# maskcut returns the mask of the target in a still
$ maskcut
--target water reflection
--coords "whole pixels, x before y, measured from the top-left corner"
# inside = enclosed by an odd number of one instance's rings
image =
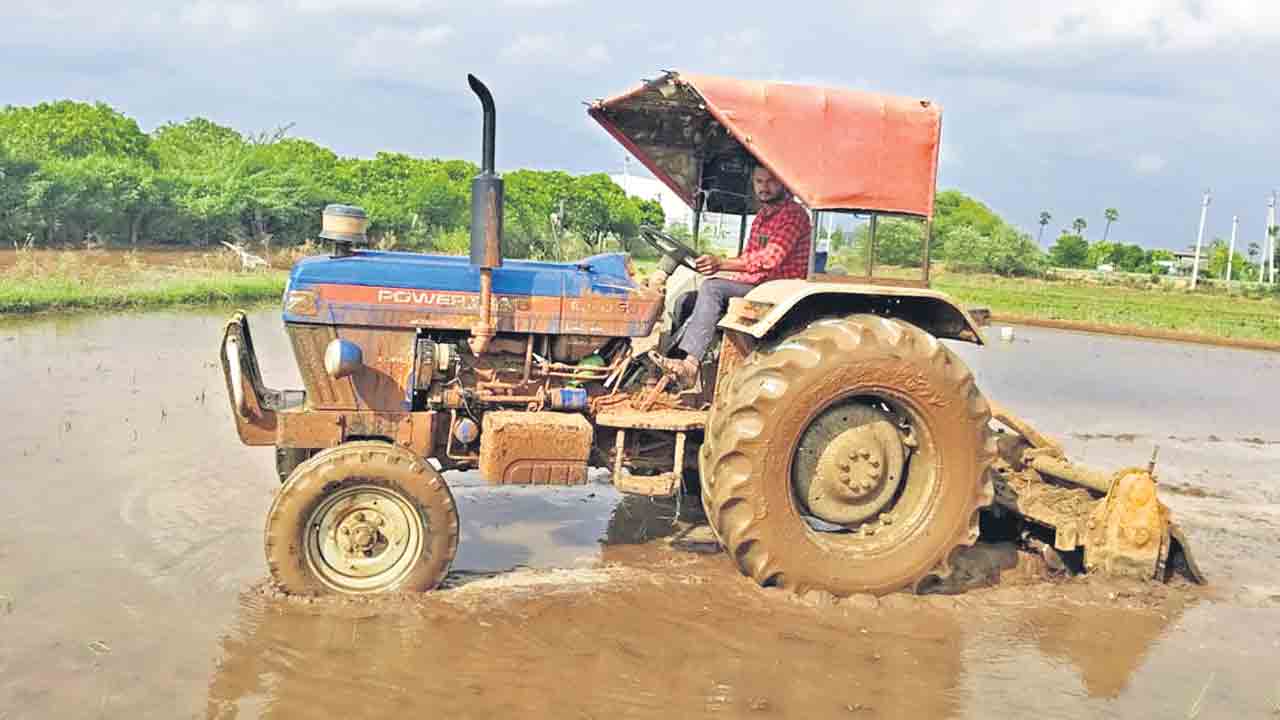
[[[662,539],[640,544],[605,545],[606,564],[572,570],[520,571],[479,579],[428,595],[371,602],[301,604],[251,591],[242,596],[238,615],[221,642],[221,658],[209,684],[207,718],[400,716],[495,717],[693,716],[713,713],[791,717],[950,717],[981,709],[1026,704],[1026,690],[1041,685],[1046,697],[1077,704],[1061,678],[1035,672],[1037,665],[1070,667],[1089,698],[1107,702],[1125,695],[1153,647],[1182,616],[1181,602],[1140,609],[1115,607],[1091,585],[1023,590],[1041,596],[1036,604],[1011,603],[1008,589],[967,596],[954,608],[950,599],[897,597],[873,609],[842,603],[832,607],[811,607],[780,591],[758,590],[737,576],[726,557],[677,552]],[[635,520],[650,503],[613,514]]]
[[[246,595],[233,628],[221,642],[222,658],[209,685],[208,718],[408,716],[429,712],[441,717],[583,717],[632,715],[682,717],[723,710],[733,717],[756,710],[797,717],[826,717],[855,711],[866,717],[942,717],[956,712],[961,650],[959,625],[945,613],[929,610],[911,615],[846,614],[803,607],[731,584],[709,583],[675,573],[653,574],[617,575],[621,582],[575,590],[549,589],[511,599],[438,597],[398,608],[310,606]]]

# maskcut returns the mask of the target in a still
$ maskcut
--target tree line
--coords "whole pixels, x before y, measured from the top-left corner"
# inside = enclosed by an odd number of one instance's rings
[[[1071,225],[1072,232],[1063,229],[1049,249],[1048,260],[1054,267],[1094,269],[1108,265],[1120,272],[1163,274],[1167,272],[1167,265],[1176,258],[1171,250],[1149,250],[1135,244],[1108,242],[1109,229],[1119,218],[1119,211],[1108,207],[1104,212],[1106,222],[1102,239],[1091,243],[1084,235],[1089,223],[1082,217],[1074,218]],[[1264,264],[1263,251],[1260,242],[1250,242],[1245,249],[1247,255],[1237,251],[1232,253],[1228,241],[1218,236],[1201,249],[1200,276],[1209,278],[1237,280],[1258,280]],[[1040,235],[1052,219],[1051,212],[1043,211],[1039,215]],[[1272,227],[1268,231],[1274,236],[1278,228]],[[1194,251],[1195,246],[1190,244],[1187,251]]]
[[[370,214],[370,241],[377,246],[463,253],[468,244],[470,182],[479,170],[473,162],[380,153],[371,158],[345,158],[316,143],[279,131],[246,135],[203,118],[167,124],[147,134],[133,120],[108,105],[63,101],[0,109],[0,242],[41,246],[104,244],[205,246],[227,241],[262,245],[302,243],[314,236],[323,207],[332,201],[360,205]],[[633,241],[641,224],[664,225],[663,210],[658,202],[630,197],[603,173],[576,176],[560,171],[518,170],[506,173],[505,252],[512,257],[564,260],[613,248],[644,252],[648,246]],[[1122,271],[1150,272],[1171,254],[1106,240],[1120,213],[1108,207],[1102,241],[1085,241],[1086,220],[1077,217],[1048,250],[979,201],[955,189],[937,194],[930,256],[956,271],[1038,276],[1051,266],[1093,268],[1107,263]],[[922,264],[923,223],[886,217],[878,223],[875,242],[877,263],[909,267]],[[870,231],[866,225],[830,233],[831,252],[849,267],[864,267]],[[1226,243],[1216,239],[1205,252],[1204,272],[1219,278],[1227,265]],[[1247,261],[1239,252],[1231,259],[1233,277],[1255,274],[1256,242]],[[1039,219],[1041,237],[1052,216],[1044,211]]]
[[[360,205],[370,214],[370,240],[378,246],[462,252],[467,248],[470,183],[479,168],[469,161],[416,158],[396,153],[380,153],[369,159],[341,157],[325,147],[280,131],[249,136],[202,118],[168,124],[145,134],[133,120],[104,103],[56,102],[0,109],[0,240],[30,245],[58,246],[100,243],[210,245],[224,240],[265,245],[301,243],[314,236],[323,207],[332,201]],[[561,259],[582,252],[599,252],[608,247],[626,247],[642,224],[664,225],[663,211],[656,201],[631,198],[603,173],[576,176],[556,171],[517,170],[506,174],[506,249],[512,256]]]

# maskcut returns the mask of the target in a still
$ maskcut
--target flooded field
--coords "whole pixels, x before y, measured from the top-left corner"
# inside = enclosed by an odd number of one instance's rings
[[[265,590],[261,527],[276,484],[271,450],[243,448],[234,435],[216,356],[222,313],[56,318],[0,326],[0,391],[8,417],[0,495],[0,718],[669,717],[1092,717],[1268,718],[1280,711],[1280,355],[1019,328],[1013,343],[957,347],[989,395],[1063,440],[1072,455],[1101,467],[1144,464],[1157,444],[1163,493],[1213,584],[1204,590],[1087,582],[1012,585],[955,596],[814,604],[753,586],[721,555],[685,541],[669,507],[619,496],[604,480],[574,489],[491,488],[473,474],[449,474],[463,522],[460,552],[444,591],[369,602],[297,602]],[[255,339],[267,381],[278,387],[300,384],[275,310],[254,314]]]

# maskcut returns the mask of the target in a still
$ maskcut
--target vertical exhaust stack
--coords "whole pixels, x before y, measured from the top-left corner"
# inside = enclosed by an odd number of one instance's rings
[[[492,316],[492,270],[502,265],[501,246],[504,193],[503,179],[495,172],[495,135],[496,113],[492,95],[486,86],[473,75],[468,74],[469,85],[482,104],[484,114],[483,127],[483,150],[481,172],[472,181],[470,260],[471,265],[478,268],[480,273],[480,320],[473,328],[470,344],[473,353],[480,356],[496,333],[496,329]]]

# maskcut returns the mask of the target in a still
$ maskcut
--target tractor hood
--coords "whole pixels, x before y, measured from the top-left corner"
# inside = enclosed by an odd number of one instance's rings
[[[288,322],[401,327],[466,329],[476,322],[480,308],[480,272],[466,257],[394,252],[362,251],[346,257],[313,256],[300,261],[293,267],[285,295],[284,320]],[[662,304],[662,296],[638,286],[629,273],[627,256],[618,252],[593,256],[576,263],[561,263],[509,260],[493,270],[494,314],[500,332],[572,333],[620,336],[646,336]]]
[[[835,88],[738,80],[713,76],[670,72],[629,92],[591,104],[588,113],[691,207],[695,207],[703,160],[725,154],[745,153],[772,171],[808,208],[815,210],[866,210],[932,217],[941,127],[941,108],[927,99],[897,97]]]

